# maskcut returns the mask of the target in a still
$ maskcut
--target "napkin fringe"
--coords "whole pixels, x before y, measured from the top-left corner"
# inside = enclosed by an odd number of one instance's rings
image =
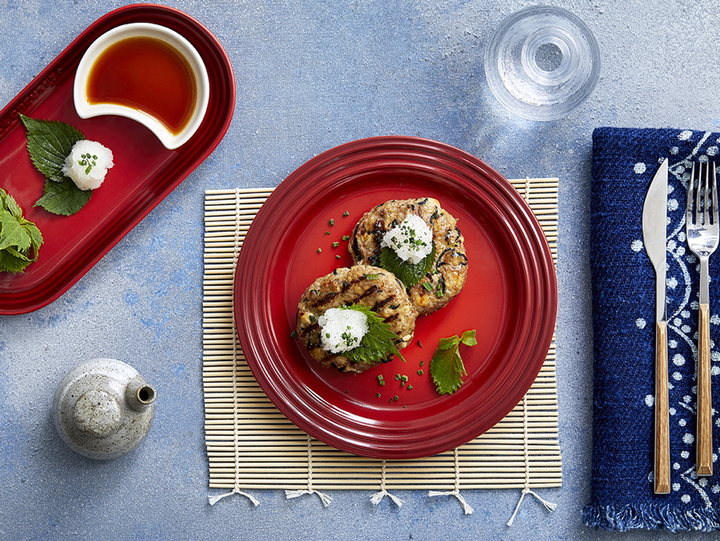
[[[618,531],[626,531],[636,529],[658,530],[665,529],[672,532],[685,531],[700,531],[705,532],[716,531],[720,526],[720,518],[717,511],[711,507],[681,510],[665,504],[640,504],[636,505],[625,505],[620,507],[597,505],[588,505],[583,510],[583,521],[586,526]]]

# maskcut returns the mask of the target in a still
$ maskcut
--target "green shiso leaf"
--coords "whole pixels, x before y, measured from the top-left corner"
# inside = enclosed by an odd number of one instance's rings
[[[11,215],[17,218],[22,218],[22,210],[13,197],[6,192],[0,188],[0,208],[7,210]]]
[[[27,130],[27,148],[32,162],[35,166],[46,178],[44,189],[44,195],[34,204],[54,214],[69,216],[78,212],[88,201],[91,195],[91,190],[84,191],[77,187],[73,181],[63,174],[62,167],[76,142],[86,139],[84,135],[74,127],[62,122],[33,119],[20,114],[21,119]]]
[[[21,119],[27,130],[27,148],[32,162],[35,166],[47,179],[57,182],[62,182],[68,178],[63,174],[62,168],[75,143],[86,138],[78,129],[65,123],[57,121],[36,120],[20,114]]]
[[[393,273],[408,289],[418,283],[425,275],[429,273],[435,260],[436,252],[435,242],[433,242],[431,253],[418,263],[413,264],[400,258],[392,248],[387,247],[383,247],[379,259],[379,266]]]
[[[46,181],[44,189],[44,195],[34,204],[44,208],[50,212],[55,214],[67,216],[77,213],[88,201],[92,194],[92,190],[88,190],[84,191],[79,189],[72,180],[66,177],[65,181],[59,182]]]
[[[21,208],[12,197],[4,190],[0,188],[0,272],[7,272],[16,273],[23,272],[26,267],[37,260],[39,249],[43,242],[42,236],[39,230],[34,224],[23,217]]]
[[[32,261],[28,261],[28,259],[15,251],[11,249],[0,251],[0,271],[14,273],[22,273],[25,269]]]
[[[28,250],[31,245],[31,237],[21,224],[16,217],[6,210],[0,216],[0,230],[2,233],[0,240],[0,250],[12,247],[22,251]]]
[[[461,337],[455,336],[448,338],[441,338],[437,349],[430,362],[430,374],[436,386],[436,389],[439,394],[452,394],[458,390],[462,384],[462,377],[467,374],[459,350],[460,343],[467,346],[473,346],[477,344],[475,330],[464,331]]]
[[[22,217],[18,220],[24,229],[29,235],[31,239],[31,244],[33,249],[37,250],[41,246],[43,242],[43,238],[41,233],[38,227],[32,222]]]
[[[399,352],[394,341],[398,339],[398,336],[390,330],[390,326],[379,316],[369,308],[361,305],[353,304],[341,308],[356,310],[366,315],[368,327],[368,331],[363,337],[359,345],[352,349],[343,353],[343,355],[352,361],[366,363],[378,363],[383,361],[390,355],[398,355],[405,363],[405,360]]]

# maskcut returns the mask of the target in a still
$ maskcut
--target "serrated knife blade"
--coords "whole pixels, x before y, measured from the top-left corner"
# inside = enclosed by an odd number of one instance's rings
[[[655,390],[654,493],[667,495],[670,491],[669,428],[667,337],[666,304],[666,251],[668,163],[667,157],[656,173],[646,195],[643,209],[642,222],[643,240],[646,252],[655,270],[656,280],[655,363]]]

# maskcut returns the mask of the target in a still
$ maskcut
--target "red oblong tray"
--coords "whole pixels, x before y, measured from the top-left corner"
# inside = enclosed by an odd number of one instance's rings
[[[391,136],[360,140],[336,147],[308,161],[281,183],[257,213],[240,250],[234,286],[234,309],[239,337],[247,362],[262,389],[283,414],[313,437],[349,453],[385,459],[409,459],[440,453],[468,442],[492,427],[514,408],[533,383],[543,363],[553,336],[557,303],[557,285],[553,260],[544,233],[528,205],[502,176],[480,160],[456,148],[420,138]],[[407,363],[397,359],[361,374],[344,374],[318,366],[293,336],[298,299],[315,278],[353,263],[342,235],[348,235],[363,213],[386,200],[434,196],[457,220],[464,237],[469,260],[467,284],[462,292],[439,312],[418,318],[413,344],[401,351]],[[461,388],[453,395],[438,395],[429,376],[429,363],[440,339],[471,329],[476,329],[478,345],[460,348],[467,374]],[[380,374],[386,385],[378,384]]]
[[[56,299],[78,280],[213,151],[228,129],[235,106],[235,81],[231,64],[221,44],[202,24],[181,11],[158,5],[136,4],[115,10],[100,18],[82,33],[0,112],[0,185],[16,199],[23,209],[25,217],[37,224],[45,238],[38,260],[29,266],[23,274],[0,273],[0,313],[5,315],[26,313],[42,307]],[[73,104],[73,84],[76,68],[85,51],[100,35],[117,26],[136,22],[156,23],[175,30],[191,42],[206,63],[210,84],[210,97],[206,115],[199,129],[187,143],[175,150],[167,150],[148,129],[129,119],[112,116],[104,116],[83,120],[78,117]],[[76,127],[89,139],[98,141],[113,151],[115,164],[100,189],[95,190],[86,206],[74,216],[56,216],[33,204],[43,195],[44,177],[32,166],[26,148],[26,132],[18,116],[19,112],[34,118],[63,121]]]

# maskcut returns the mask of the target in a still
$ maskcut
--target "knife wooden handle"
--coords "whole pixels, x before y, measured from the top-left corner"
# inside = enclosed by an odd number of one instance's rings
[[[696,471],[698,476],[709,476],[713,474],[712,455],[712,403],[710,373],[710,348],[709,325],[709,304],[700,304],[699,311],[698,371],[697,382],[698,395],[697,410],[697,428]]]
[[[659,494],[668,494],[670,490],[670,469],[669,418],[667,339],[667,324],[664,320],[656,323],[655,396],[655,438],[654,461],[654,493]]]

